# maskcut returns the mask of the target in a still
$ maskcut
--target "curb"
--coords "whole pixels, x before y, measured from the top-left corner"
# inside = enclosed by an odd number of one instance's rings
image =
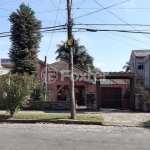
[[[77,120],[65,119],[51,120],[33,120],[29,119],[31,120],[16,119],[10,119],[6,120],[8,119],[4,120],[6,119],[1,119],[0,122],[0,124],[5,123],[49,123],[64,124],[77,124],[92,125],[103,125],[103,124],[102,122],[94,121],[81,121]]]
[[[106,126],[114,126],[127,127],[150,127],[150,123],[120,123],[116,122],[118,123],[112,122],[104,122],[103,125]]]
[[[128,127],[150,127],[150,123],[126,123],[110,122],[106,122],[90,121],[82,121],[78,120],[66,119],[50,120],[33,120],[29,119],[31,120],[27,119],[29,120],[19,119],[0,119],[0,124],[7,123],[28,123],[32,124],[39,123],[48,123],[63,124],[69,124],[84,125],[95,125],[110,126]]]

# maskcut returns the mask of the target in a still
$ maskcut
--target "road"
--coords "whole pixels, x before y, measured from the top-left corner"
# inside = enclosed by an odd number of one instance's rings
[[[101,126],[72,125],[46,124],[0,124],[0,150],[97,150],[135,150],[150,150],[150,128],[138,128],[134,127],[134,128],[129,127]]]

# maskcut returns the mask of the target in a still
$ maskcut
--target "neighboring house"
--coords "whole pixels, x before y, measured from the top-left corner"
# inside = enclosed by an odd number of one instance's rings
[[[0,68],[0,75],[8,74],[10,71],[10,69],[8,68]]]
[[[135,83],[138,84],[146,85],[146,86],[150,87],[150,61],[149,57],[150,53],[150,50],[132,50],[130,57],[130,71],[137,74],[137,76],[135,78]]]
[[[13,64],[10,59],[11,58],[0,58],[0,66],[3,68],[10,68],[14,65]]]
[[[144,81],[145,87],[146,85],[149,89],[150,87],[150,55],[149,55],[145,57],[144,60]]]

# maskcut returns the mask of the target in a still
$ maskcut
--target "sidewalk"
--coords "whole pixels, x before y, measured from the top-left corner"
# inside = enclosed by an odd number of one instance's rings
[[[104,122],[103,125],[124,126],[143,126],[145,127],[150,126],[150,113],[136,112],[132,112],[128,110],[124,110],[108,109],[104,109],[100,111],[95,111],[81,110],[77,110],[77,115],[99,115],[103,117],[104,118]],[[17,113],[36,114],[34,113],[43,114],[63,114],[70,115],[70,111],[21,111]],[[74,121],[70,119],[65,120],[64,119],[61,119],[60,123],[61,121],[63,124],[63,120],[64,120],[64,123],[71,123],[76,122],[77,125],[77,121],[76,120]],[[4,114],[7,112],[5,111],[0,111],[0,114]],[[57,123],[59,123],[58,121]]]

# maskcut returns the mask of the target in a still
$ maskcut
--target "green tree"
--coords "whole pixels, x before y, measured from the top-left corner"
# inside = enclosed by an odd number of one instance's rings
[[[129,72],[130,70],[130,62],[126,62],[126,63],[123,67],[124,70],[125,68],[125,72]]]
[[[7,75],[4,75],[0,77],[0,96],[0,100],[4,105],[11,116],[21,108],[19,107],[21,107],[26,105],[30,99],[31,94],[34,87],[35,88],[39,83],[39,81],[32,75],[33,76],[26,74],[12,74]]]
[[[11,46],[10,50],[9,55],[11,59],[14,64],[13,72],[16,73],[22,73],[26,72],[31,75],[34,74],[36,74],[38,71],[38,61],[37,56],[40,40],[41,42],[41,35],[40,31],[41,25],[41,21],[40,21],[36,19],[34,11],[28,6],[27,7],[24,3],[20,5],[19,9],[17,9],[17,12],[11,12],[13,13],[9,16],[9,20],[11,23],[11,34],[12,36],[10,38],[11,42]]]
[[[75,65],[86,70],[91,69],[95,68],[94,67],[93,64],[93,60],[94,60],[92,56],[89,55],[86,49],[83,45],[79,45],[79,39],[78,39],[73,43],[75,43],[73,47],[73,61]],[[66,43],[64,42],[61,43],[63,44],[58,44],[57,46],[58,48],[55,53],[58,54],[56,58],[56,60],[62,59],[68,61],[69,61],[69,51],[67,47],[66,48]]]
[[[150,100],[150,95],[148,90],[144,87],[138,84],[135,84],[134,89],[134,93],[137,94],[141,95],[143,98],[144,102],[146,102]],[[128,88],[125,93],[124,98],[129,100],[130,98],[130,88]]]

